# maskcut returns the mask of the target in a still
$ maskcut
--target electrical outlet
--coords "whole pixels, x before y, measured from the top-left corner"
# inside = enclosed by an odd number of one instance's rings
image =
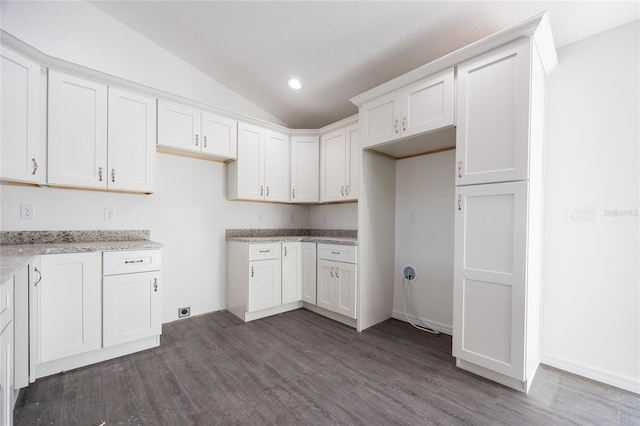
[[[20,218],[23,220],[33,220],[35,217],[35,209],[34,205],[27,204],[23,204],[21,205],[20,206]]]
[[[107,221],[114,221],[115,219],[115,209],[111,208],[105,208],[104,211],[104,220]]]
[[[183,307],[178,309],[178,318],[189,317],[190,315],[190,307]]]

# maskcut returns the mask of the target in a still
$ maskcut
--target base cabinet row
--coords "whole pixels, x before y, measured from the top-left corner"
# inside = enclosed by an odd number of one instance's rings
[[[227,310],[245,321],[249,321],[302,307],[303,302],[354,319],[356,318],[356,281],[355,246],[330,245],[311,242],[294,242],[255,244],[233,241],[228,241],[228,252]],[[322,259],[322,252],[334,253],[331,259]],[[343,252],[348,252],[349,261],[339,261]]]

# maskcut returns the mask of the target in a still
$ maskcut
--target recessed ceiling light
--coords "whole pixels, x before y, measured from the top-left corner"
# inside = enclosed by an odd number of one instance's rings
[[[301,87],[301,82],[296,78],[292,78],[294,77],[287,79],[287,85],[288,83],[289,87],[295,90],[299,90]]]

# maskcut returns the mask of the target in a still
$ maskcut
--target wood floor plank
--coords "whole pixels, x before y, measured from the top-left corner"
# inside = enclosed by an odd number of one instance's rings
[[[455,367],[450,336],[426,334],[401,321],[388,320],[362,333],[306,310],[302,309],[245,324],[225,310],[164,325],[161,347],[39,380],[24,391],[15,411],[15,425],[100,425],[130,424],[135,425],[336,425],[408,425],[419,424],[464,425],[640,425],[640,396],[544,366],[540,367],[529,394],[522,394]]]

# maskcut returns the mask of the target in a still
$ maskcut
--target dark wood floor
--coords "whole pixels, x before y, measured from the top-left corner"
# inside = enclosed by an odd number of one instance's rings
[[[451,352],[451,337],[444,335],[435,336],[420,332],[397,320],[389,320],[362,333],[305,310],[298,310],[245,324],[226,312],[218,312],[164,325],[161,347],[39,380],[24,392],[15,411],[15,425],[116,425],[120,424],[163,425],[263,424],[286,425],[358,424],[363,425],[423,424],[536,425],[640,425],[640,396],[546,367],[541,367],[528,396],[455,368]]]

